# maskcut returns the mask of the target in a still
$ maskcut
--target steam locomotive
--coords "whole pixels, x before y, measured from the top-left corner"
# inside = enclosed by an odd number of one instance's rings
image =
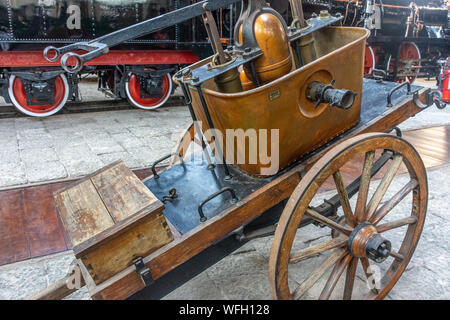
[[[8,0],[0,0],[0,93],[5,100],[27,115],[41,117],[49,116],[61,110],[68,100],[80,101],[78,85],[80,77],[91,73],[98,75],[100,90],[113,95],[117,99],[127,98],[132,105],[144,109],[154,109],[163,105],[168,99],[174,89],[170,75],[183,66],[195,62],[211,53],[205,29],[200,17],[165,29],[118,46],[105,55],[86,65],[80,73],[74,75],[64,72],[59,63],[51,63],[44,59],[42,51],[48,44],[59,45],[89,40],[190,4],[191,0]],[[231,37],[233,15],[240,15],[233,6],[216,12],[216,18],[220,23],[221,36],[226,40]]]
[[[344,16],[343,24],[349,26],[360,26],[371,30],[371,36],[368,40],[368,45],[366,49],[365,72],[368,76],[382,77],[388,80],[401,82],[407,80],[411,82],[417,77],[438,77],[441,68],[438,61],[447,58],[450,54],[450,16],[449,11],[450,1],[402,0],[303,0],[304,9],[307,14],[317,14],[322,10],[327,10],[333,13],[340,13]]]
[[[156,109],[167,101],[174,89],[170,75],[183,66],[197,61],[211,54],[211,50],[201,18],[192,19],[116,47],[108,53],[90,62],[76,75],[65,73],[58,62],[52,63],[44,59],[41,51],[50,44],[57,46],[82,41],[86,41],[193,3],[194,0],[0,0],[0,94],[8,102],[27,115],[41,117],[49,116],[61,110],[68,100],[80,101],[78,83],[80,77],[90,73],[98,75],[100,90],[118,99],[127,99],[134,106],[144,109]],[[366,48],[365,71],[368,77],[381,77],[388,80],[403,81],[413,81],[417,76],[437,77],[441,71],[438,61],[450,56],[450,25],[448,1],[399,0],[302,0],[306,19],[327,9],[331,14],[342,13],[344,25],[366,27],[372,31]],[[234,24],[240,13],[240,3],[214,13],[224,45],[232,41]],[[291,24],[289,0],[269,0],[270,5],[281,14],[287,22]]]

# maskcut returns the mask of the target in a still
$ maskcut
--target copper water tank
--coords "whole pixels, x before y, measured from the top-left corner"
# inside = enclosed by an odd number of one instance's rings
[[[279,18],[273,14],[269,13],[262,13],[256,20],[254,24],[254,31],[256,40],[263,54],[254,61],[256,74],[261,84],[268,83],[281,77],[289,73],[292,68],[292,63],[288,40],[285,28]],[[250,67],[248,64],[243,66],[248,80],[253,80],[253,79]],[[239,41],[242,41],[242,26],[239,35]]]
[[[241,70],[240,73],[240,80],[242,85],[243,91],[247,91],[255,88],[253,81],[249,80],[244,70]]]

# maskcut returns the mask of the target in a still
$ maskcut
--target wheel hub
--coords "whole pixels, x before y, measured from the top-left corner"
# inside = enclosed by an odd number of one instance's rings
[[[350,252],[352,256],[357,257],[366,257],[378,263],[385,261],[390,254],[391,248],[391,242],[380,235],[377,231],[375,227],[371,224],[367,222],[363,222],[356,226],[350,235],[348,241],[348,247]]]

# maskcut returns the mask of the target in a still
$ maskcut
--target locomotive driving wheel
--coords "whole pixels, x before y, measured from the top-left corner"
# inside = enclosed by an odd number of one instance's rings
[[[166,74],[163,79],[162,86],[162,96],[157,98],[141,98],[141,91],[142,89],[137,75],[131,72],[125,84],[125,89],[128,100],[132,105],[138,108],[146,110],[154,110],[162,106],[167,102],[171,95],[173,90],[173,85],[172,80],[170,74]]]
[[[399,74],[394,81],[402,83],[406,80],[413,84],[419,73],[421,64],[421,55],[420,50],[417,45],[413,42],[403,42],[399,48],[399,57],[398,70]],[[393,74],[394,68],[395,61],[389,57],[387,64],[388,71]]]
[[[426,172],[422,160],[414,148],[407,142],[399,137],[377,133],[369,133],[352,138],[338,145],[328,152],[308,171],[291,196],[283,212],[277,227],[271,250],[269,265],[269,278],[272,296],[276,299],[363,299],[382,299],[394,286],[404,271],[412,256],[421,234],[426,213],[428,192]],[[330,183],[334,184],[342,207],[342,216],[321,214],[320,206],[313,206],[323,194],[319,192]],[[297,240],[305,236],[305,228],[298,228],[301,222],[303,226],[307,220],[324,228],[321,236],[315,237],[313,245],[305,247],[305,243]],[[353,194],[357,193],[353,199],[345,181],[347,177],[343,170],[350,165],[354,170],[359,167],[360,183]],[[390,152],[388,160],[373,178],[380,153]],[[406,173],[393,181],[400,168]]]
[[[60,74],[55,80],[54,89],[54,103],[42,105],[43,104],[30,104],[28,103],[24,84],[20,78],[14,75],[10,75],[8,92],[10,99],[14,106],[21,112],[27,115],[35,117],[46,117],[55,114],[63,108],[69,97],[69,92],[70,90],[67,78],[64,74]]]

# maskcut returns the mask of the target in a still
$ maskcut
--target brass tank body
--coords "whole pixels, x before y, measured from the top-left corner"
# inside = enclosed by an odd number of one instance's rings
[[[254,61],[255,69],[260,84],[265,84],[277,79],[289,73],[292,68],[292,61],[289,43],[286,32],[281,21],[280,21],[278,17],[270,13],[263,13],[255,20],[254,27],[255,38],[262,52],[262,56],[258,58]],[[244,68],[246,75],[249,80],[253,80],[250,65],[246,64]],[[243,28],[241,26],[239,34],[239,40],[242,44],[243,37],[242,32]]]
[[[366,39],[370,34],[368,30],[361,28],[328,27],[315,32],[317,60],[273,81],[252,90],[229,94],[219,93],[213,80],[204,83],[203,92],[209,113],[216,129],[225,133],[227,129],[258,130],[267,130],[271,141],[271,130],[278,130],[279,140],[279,170],[282,170],[301,158],[357,124],[360,120],[361,98],[363,78],[364,54]],[[353,106],[346,110],[323,103],[316,107],[314,102],[307,98],[307,89],[309,84],[316,81],[322,84],[329,84],[334,78],[336,81],[333,88],[350,90],[357,93]],[[267,164],[259,160],[254,164],[247,161],[243,164],[232,162],[240,154],[244,154],[248,160],[251,152],[246,148],[238,150],[237,143],[233,153],[228,152],[227,143],[225,139],[220,145],[229,164],[237,167],[244,172],[254,176],[261,176],[261,168],[268,168]],[[195,86],[189,86],[194,111],[199,121],[202,121],[204,131],[209,128],[199,95]],[[208,62],[203,61],[189,67],[194,69]],[[267,150],[271,154],[270,145]]]

